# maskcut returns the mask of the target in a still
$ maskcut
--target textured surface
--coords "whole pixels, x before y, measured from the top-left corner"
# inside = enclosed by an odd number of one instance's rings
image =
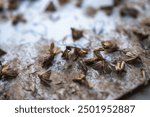
[[[12,12],[4,11],[9,16],[22,13],[27,21],[26,23],[20,23],[13,27],[11,20],[5,20],[1,19],[0,24],[0,48],[6,51],[8,53],[0,58],[3,64],[9,64],[19,71],[16,79],[8,80],[0,80],[0,99],[117,99],[121,97],[141,85],[146,83],[150,77],[150,57],[149,59],[150,53],[149,38],[141,42],[139,41],[138,36],[131,32],[137,30],[141,33],[148,33],[145,35],[150,35],[149,27],[140,24],[144,18],[150,16],[150,4],[148,0],[126,0],[132,7],[134,6],[139,10],[139,15],[136,19],[129,16],[125,17],[120,17],[119,12],[121,8],[126,4],[124,3],[119,6],[114,8],[113,12],[109,17],[103,10],[98,10],[94,16],[88,16],[86,13],[86,7],[91,6],[97,9],[102,6],[108,5],[112,5],[112,0],[102,0],[102,2],[98,2],[98,0],[84,0],[81,8],[75,7],[75,0],[73,0],[69,3],[63,6],[59,5],[57,0],[52,0],[56,6],[57,10],[51,13],[44,11],[50,0],[39,0],[34,2],[24,1],[17,10]],[[86,80],[90,86],[90,88],[83,84],[79,84],[72,81],[76,77],[80,76],[81,70],[77,61],[66,61],[61,57],[61,53],[56,56],[53,62],[53,65],[47,69],[42,68],[42,62],[45,57],[49,55],[48,50],[52,41],[64,52],[66,46],[73,46],[83,48],[87,48],[89,52],[85,59],[93,57],[92,51],[97,48],[101,47],[101,41],[105,41],[107,40],[115,40],[121,50],[126,49],[140,56],[142,61],[141,63],[131,64],[125,64],[125,72],[119,76],[113,69],[111,73],[102,74],[99,70],[95,70],[91,67],[86,67],[88,68],[86,76]],[[40,83],[39,74],[46,71],[51,69],[51,74],[49,78],[51,81],[50,88]],[[102,52],[103,57],[109,62],[118,61],[123,55],[119,50],[110,54]],[[71,34],[71,27],[84,30],[84,36],[77,41],[73,41]],[[144,70],[146,75],[144,78],[140,70]]]

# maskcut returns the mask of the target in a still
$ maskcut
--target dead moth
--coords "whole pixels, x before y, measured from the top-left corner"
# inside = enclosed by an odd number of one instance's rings
[[[133,64],[142,63],[142,61],[139,55],[133,53],[129,51],[126,51],[125,54],[126,56],[124,60],[126,63]]]
[[[6,54],[6,52],[4,50],[0,49],[0,57]]]
[[[90,87],[88,81],[86,79],[86,75],[85,75],[81,73],[76,77],[77,78],[72,79],[72,81],[81,85],[83,85],[89,87]]]
[[[40,77],[41,84],[45,85],[46,86],[50,86],[50,85],[52,81],[52,80],[49,79],[51,75],[51,71],[49,70],[45,72],[38,75],[39,79]]]
[[[102,41],[101,44],[104,50],[104,51],[109,52],[107,53],[113,52],[118,50],[118,48],[117,44],[113,41]]]
[[[104,60],[103,56],[101,55],[100,51],[104,51],[104,49],[102,48],[98,48],[99,49],[95,49],[93,52],[95,57],[96,57],[100,60]]]
[[[47,68],[51,66],[54,58],[60,51],[60,48],[55,47],[55,44],[53,43],[51,43],[49,51],[49,56],[45,58],[45,59],[42,65],[43,68]]]
[[[87,49],[75,47],[75,54],[80,57],[85,57],[86,55],[87,53],[88,55],[88,50]]]
[[[2,65],[0,62],[0,77],[6,79],[7,80],[15,78],[18,76],[18,72],[10,67],[9,65]]]
[[[70,0],[58,0],[60,5],[64,5],[68,3]]]
[[[124,71],[125,65],[125,61],[118,61],[115,67],[116,72],[119,74],[120,74]]]
[[[75,48],[71,46],[66,46],[66,48],[62,55],[62,59],[63,58],[67,60],[73,60],[73,61],[77,60],[78,57],[75,53]]]
[[[104,6],[99,9],[103,11],[108,15],[111,15],[113,11],[113,8],[115,7],[111,6]]]
[[[85,57],[88,52],[88,50],[83,48],[81,48],[70,46],[66,46],[66,48],[62,55],[63,58],[67,60],[71,59],[69,60],[75,60],[80,57]]]
[[[121,7],[120,14],[122,17],[129,16],[133,18],[137,18],[139,14],[139,11],[133,7],[130,7],[126,5],[122,8]]]
[[[26,19],[24,18],[22,14],[19,14],[15,16],[12,16],[11,20],[12,18],[12,24],[15,25],[16,25],[20,22],[26,23]]]
[[[100,73],[110,73],[111,71],[111,67],[107,61],[100,59],[96,57],[89,59],[85,59],[84,61],[86,65],[91,67],[96,70]]]
[[[9,0],[8,3],[8,9],[11,10],[16,10],[18,8],[20,0]]]
[[[96,70],[100,73],[105,73],[103,74],[111,73],[112,70],[111,67],[107,61],[101,60],[97,62],[96,61],[93,65],[89,66]]]
[[[55,12],[56,10],[56,8],[53,2],[50,2],[45,11],[48,12],[46,11]]]
[[[81,70],[84,74],[85,76],[87,72],[87,70],[88,70],[86,65],[82,59],[81,59],[78,61],[79,69],[81,69]]]
[[[71,28],[72,33],[72,37],[74,41],[79,40],[82,36],[83,38],[83,30],[79,30],[74,28]]]

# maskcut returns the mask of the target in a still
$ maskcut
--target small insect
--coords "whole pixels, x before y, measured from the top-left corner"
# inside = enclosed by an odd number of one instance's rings
[[[85,75],[81,73],[79,76],[73,79],[72,80],[72,81],[81,85],[88,86],[86,87],[90,88],[88,81],[86,80],[86,76]]]
[[[133,53],[128,51],[128,52],[125,53],[126,57],[125,62],[128,63],[141,63],[142,62],[140,57],[137,55]]]
[[[8,3],[8,9],[11,10],[16,10],[18,8],[20,0],[9,0]]]
[[[113,11],[113,8],[115,7],[111,6],[106,6],[99,8],[107,14],[107,15],[111,15]]]
[[[53,2],[50,2],[45,11],[48,12],[46,11],[55,12],[56,10],[56,8]]]
[[[0,49],[0,57],[6,54],[6,52],[4,50]]]
[[[46,86],[50,86],[50,85],[52,81],[52,80],[49,79],[51,75],[51,71],[49,70],[45,72],[38,75],[38,77],[39,77],[42,84]]]
[[[113,41],[102,41],[101,44],[104,50],[104,51],[109,52],[107,53],[113,52],[118,50],[118,48],[117,44]]]
[[[17,14],[19,15],[13,16],[11,17],[12,21],[12,24],[15,25],[16,25],[20,22],[26,23],[26,18],[25,20],[22,14]]]
[[[57,54],[61,52],[60,48],[55,47],[55,44],[53,43],[51,43],[49,51],[49,56],[45,58],[45,59],[42,65],[43,68],[47,68],[51,66],[53,61],[53,60]]]
[[[125,65],[125,61],[121,61],[117,62],[117,63],[115,67],[116,72],[119,74],[120,74],[124,71]]]
[[[100,60],[104,60],[104,59],[100,52],[105,50],[102,48],[97,48],[99,49],[95,49],[93,52],[95,56],[96,57]]]
[[[94,63],[99,61],[100,59],[96,57],[88,59],[86,59],[84,61],[85,64],[89,66],[94,64]]]
[[[78,30],[74,28],[71,28],[72,33],[72,37],[74,41],[79,40],[82,36],[83,38],[83,30]]]
[[[8,80],[9,79],[13,79],[17,77],[18,76],[18,72],[15,70],[9,67],[11,66],[7,65],[2,65],[1,61],[0,64],[0,78],[3,78]]]
[[[132,7],[130,7],[126,5],[127,6],[123,7],[120,11],[120,14],[122,17],[129,16],[133,18],[137,18],[139,14],[139,11],[136,9]]]
[[[67,60],[71,59],[69,60],[75,60],[80,57],[85,57],[88,52],[88,50],[84,48],[80,48],[71,46],[66,46],[66,48],[62,55],[63,58]]]
[[[67,3],[71,0],[59,0],[59,4],[62,5],[68,4]]]
[[[84,49],[75,47],[75,54],[80,57],[85,57],[86,55],[87,53],[88,55],[88,50],[83,48]]]

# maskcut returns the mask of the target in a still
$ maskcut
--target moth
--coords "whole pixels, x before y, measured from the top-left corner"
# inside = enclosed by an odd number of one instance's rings
[[[116,72],[119,74],[120,74],[124,71],[125,65],[125,61],[118,61],[115,67]]]
[[[56,45],[53,43],[50,44],[49,54],[45,59],[42,65],[43,68],[47,68],[51,66],[54,59],[57,54],[61,52],[60,48],[54,46]]]
[[[46,11],[55,12],[56,10],[56,8],[53,2],[50,2],[45,11],[48,12]]]
[[[9,65],[2,65],[1,61],[0,64],[0,78],[3,78],[8,80],[9,79],[13,79],[17,77],[18,76],[18,72],[10,67]]]
[[[50,86],[50,85],[52,81],[53,80],[49,79],[51,75],[51,71],[49,70],[45,72],[38,75],[38,77],[39,77],[42,84],[46,86]]]
[[[118,50],[118,48],[117,44],[113,41],[102,41],[101,44],[104,50],[105,51],[109,53],[113,52]]]
[[[105,7],[101,7],[100,10],[104,11],[107,15],[111,15],[113,11],[113,8],[115,7],[111,6],[103,6]]]
[[[0,49],[0,57],[6,54],[6,52],[4,50]]]
[[[133,18],[137,18],[139,14],[139,11],[133,7],[130,7],[126,5],[126,7],[125,5],[122,9],[121,7],[120,14],[122,17],[129,16]]]
[[[17,14],[19,15],[13,16],[11,17],[12,21],[12,24],[15,25],[16,25],[20,22],[26,23],[26,19],[24,18],[22,14]]]
[[[11,10],[16,10],[18,8],[20,1],[21,0],[9,0],[8,3],[8,9]]]
[[[72,33],[72,37],[74,41],[75,41],[79,40],[82,36],[83,38],[83,30],[79,30],[74,28],[71,28]]]

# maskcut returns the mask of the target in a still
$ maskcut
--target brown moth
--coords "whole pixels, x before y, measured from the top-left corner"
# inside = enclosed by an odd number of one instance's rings
[[[45,58],[45,59],[42,65],[43,68],[47,68],[51,66],[54,58],[57,54],[61,52],[60,49],[60,48],[55,47],[55,44],[53,43],[51,43],[49,51],[49,56]]]
[[[9,0],[8,3],[8,9],[11,10],[16,10],[18,8],[20,0]]]
[[[122,17],[129,16],[135,18],[137,18],[139,14],[139,11],[136,9],[132,7],[130,7],[126,5],[126,7],[125,5],[122,9],[121,7],[120,14]]]
[[[103,6],[105,7],[101,7],[100,10],[104,11],[107,15],[111,15],[113,11],[113,8],[115,7],[111,6]]]
[[[25,20],[22,14],[19,14],[15,16],[12,16],[11,20],[12,18],[12,24],[15,25],[16,25],[20,22],[26,23],[26,18]]]
[[[6,54],[6,52],[4,50],[0,49],[0,57]]]
[[[2,65],[1,63],[0,67],[1,65],[0,70],[0,74],[1,78],[8,79],[12,79],[17,77],[18,76],[18,72],[10,67],[9,65]]]
[[[51,71],[49,70],[45,72],[38,75],[38,77],[39,77],[42,84],[46,86],[50,86],[50,85],[52,81],[52,80],[49,79],[51,75]]]
[[[123,72],[125,67],[125,61],[121,61],[117,62],[117,63],[115,67],[116,72],[119,74]]]
[[[82,36],[83,38],[83,30],[79,30],[74,28],[71,28],[72,33],[72,37],[74,41],[79,40]]]
[[[104,51],[109,52],[107,53],[113,52],[118,50],[118,48],[117,44],[113,41],[102,41],[101,44],[104,50]]]
[[[55,12],[56,10],[56,8],[53,2],[50,2],[45,11],[48,12],[46,11]]]

